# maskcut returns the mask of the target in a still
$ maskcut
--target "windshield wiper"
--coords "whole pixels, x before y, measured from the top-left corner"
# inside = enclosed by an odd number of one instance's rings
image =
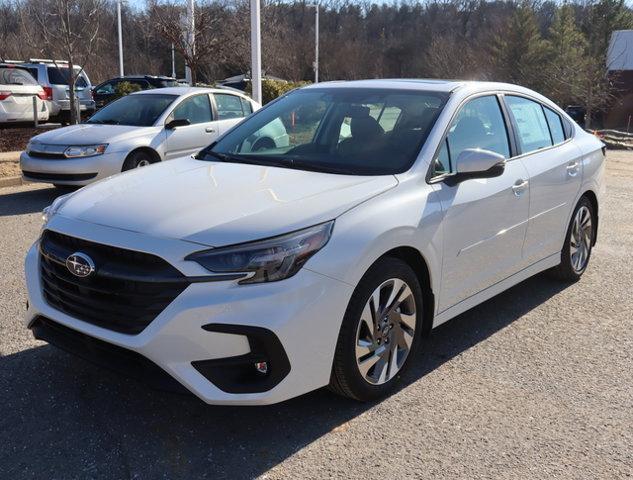
[[[92,119],[85,123],[105,124],[114,125],[118,125],[120,122],[116,120],[112,119],[101,120],[97,119]]]
[[[194,158],[201,160],[208,160],[209,156],[226,163],[232,163],[249,164],[267,166],[287,167],[290,165],[286,162],[274,161],[267,158],[255,158],[218,152],[211,150],[204,149],[197,154]]]

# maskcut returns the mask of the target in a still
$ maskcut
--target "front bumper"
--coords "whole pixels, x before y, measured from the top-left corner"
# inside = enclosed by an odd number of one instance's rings
[[[26,255],[26,272],[29,306],[26,316],[26,324],[31,327],[38,317],[43,316],[64,327],[146,358],[206,403],[252,405],[276,403],[329,384],[332,361],[342,318],[353,290],[351,286],[304,268],[292,278],[275,283],[254,285],[239,285],[234,281],[192,283],[139,334],[129,335],[102,328],[54,309],[44,300],[39,270],[38,243]],[[183,258],[200,246],[177,240],[150,238],[144,235],[57,217],[52,219],[47,228],[89,240],[158,255],[189,277],[209,274],[199,265]],[[253,362],[258,361],[262,350],[270,356],[271,346],[262,347],[253,342],[254,332],[270,332],[287,358],[288,370],[279,382],[248,384],[246,388],[235,387],[223,374],[236,366],[236,360],[246,358]]]
[[[20,157],[20,166],[23,177],[26,181],[82,186],[121,172],[126,154],[125,152],[107,152],[99,156],[70,159],[52,159],[31,157],[27,152],[23,152]]]

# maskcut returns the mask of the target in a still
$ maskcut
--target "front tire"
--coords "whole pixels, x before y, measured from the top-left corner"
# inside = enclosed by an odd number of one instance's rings
[[[565,242],[561,255],[561,263],[552,270],[553,276],[558,279],[571,282],[579,280],[587,268],[595,238],[596,227],[596,219],[593,205],[587,197],[582,197],[576,206],[569,225],[567,231]]]
[[[136,151],[129,154],[125,161],[123,165],[122,171],[126,171],[147,166],[149,166],[154,160],[150,154],[144,151]]]
[[[330,388],[336,393],[361,401],[368,401],[384,396],[394,390],[402,374],[408,367],[417,348],[423,323],[423,298],[421,286],[415,273],[408,264],[397,258],[385,257],[374,264],[363,277],[354,291],[343,320],[337,344],[331,377]]]

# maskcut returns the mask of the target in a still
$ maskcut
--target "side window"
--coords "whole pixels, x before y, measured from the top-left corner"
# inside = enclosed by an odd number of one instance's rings
[[[117,82],[112,81],[103,84],[99,86],[96,90],[97,95],[98,94],[111,94],[115,93],[115,87]]]
[[[544,107],[545,114],[550,131],[552,139],[554,144],[558,144],[564,142],[566,137],[564,131],[561,117],[551,109]]]
[[[454,169],[456,160],[464,150],[473,148],[489,150],[502,155],[506,158],[510,157],[510,148],[507,131],[503,115],[496,95],[490,95],[476,98],[466,103],[459,112],[450,127],[444,144],[441,148],[435,161],[434,174],[446,173]]]
[[[518,132],[520,149],[522,154],[532,152],[552,145],[552,140],[543,109],[540,103],[522,97],[512,96],[506,96],[506,101],[514,118]]]
[[[242,108],[242,102],[240,101],[240,97],[228,94],[218,94],[214,94],[218,113],[218,119],[220,120],[238,118],[244,117],[245,115]]]
[[[186,119],[192,124],[198,124],[212,121],[212,116],[209,98],[207,94],[200,94],[185,99],[176,107],[170,116],[175,120]]]
[[[150,88],[150,86],[148,82],[144,80],[132,80],[128,82],[132,84],[133,85],[137,85],[141,90],[145,90]]]
[[[253,112],[251,103],[246,99],[241,97],[240,98],[240,99],[242,106],[243,111],[245,116],[249,115]]]

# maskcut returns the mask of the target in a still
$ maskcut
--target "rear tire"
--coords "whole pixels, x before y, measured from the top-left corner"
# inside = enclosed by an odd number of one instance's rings
[[[587,197],[582,197],[575,208],[569,225],[567,231],[565,241],[561,255],[561,263],[550,271],[553,277],[562,281],[573,282],[578,281],[587,268],[590,258],[593,245],[595,240],[596,222],[594,207]]]
[[[142,151],[136,151],[129,154],[125,161],[123,165],[122,171],[126,171],[147,166],[148,166],[154,162],[154,159],[151,154],[141,150]]]
[[[394,390],[402,374],[409,366],[418,346],[423,324],[423,298],[421,286],[415,273],[410,266],[398,258],[384,257],[376,262],[361,279],[352,296],[343,320],[337,343],[329,388],[336,393],[361,401],[369,401],[386,395]]]

